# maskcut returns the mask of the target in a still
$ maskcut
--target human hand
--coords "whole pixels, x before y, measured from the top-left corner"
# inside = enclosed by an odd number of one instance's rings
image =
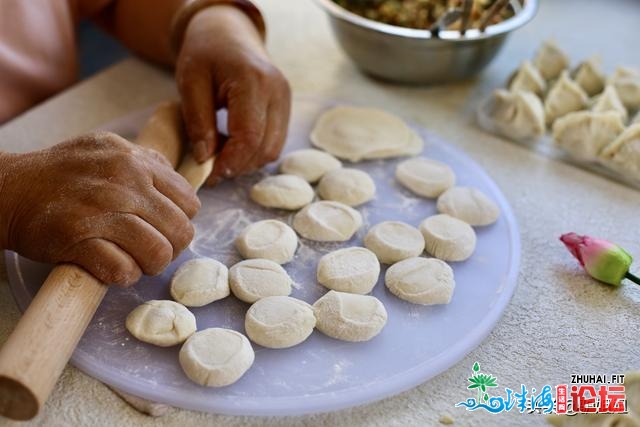
[[[183,112],[188,134],[193,144],[193,156],[201,162],[217,153],[215,164],[209,183],[214,183],[223,178],[230,178],[257,170],[265,164],[277,159],[285,141],[289,119],[291,93],[287,81],[278,69],[271,63],[259,34],[252,22],[241,10],[229,5],[216,5],[200,11],[192,18],[187,27],[176,64],[176,81],[182,97]],[[228,108],[228,139],[223,142],[218,134],[215,111],[223,107]]]
[[[44,150],[23,154],[3,154],[0,159],[3,172],[2,189],[3,198],[0,229],[3,248],[11,249],[33,260],[52,263],[71,262],[81,266],[103,282],[126,286],[135,283],[143,273],[150,275],[158,274],[190,243],[195,231],[189,219],[197,213],[200,203],[190,185],[172,169],[167,160],[155,151],[137,146],[114,134],[98,133],[79,137]]]

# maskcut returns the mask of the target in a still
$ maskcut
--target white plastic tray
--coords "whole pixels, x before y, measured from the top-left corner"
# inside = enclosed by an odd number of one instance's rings
[[[496,201],[502,212],[497,224],[477,229],[478,242],[475,254],[465,262],[452,264],[457,285],[450,305],[425,307],[401,301],[388,292],[383,284],[384,268],[373,294],[384,302],[388,312],[388,323],[380,335],[366,343],[347,343],[327,337],[316,331],[303,344],[289,349],[275,350],[254,346],[256,357],[254,365],[240,381],[228,387],[216,389],[201,387],[188,380],[178,364],[179,347],[161,348],[139,342],[128,334],[124,326],[125,316],[136,306],[148,299],[170,299],[168,288],[170,277],[181,262],[199,255],[211,256],[230,266],[239,260],[232,242],[240,230],[252,221],[267,218],[278,218],[291,223],[292,213],[264,209],[247,200],[249,187],[265,174],[260,173],[199,191],[203,206],[195,221],[197,234],[189,249],[160,276],[143,278],[135,287],[126,290],[111,288],[74,353],[72,363],[88,374],[112,386],[134,395],[188,409],[228,414],[263,415],[290,415],[337,410],[385,398],[425,382],[458,362],[488,335],[506,307],[515,288],[520,252],[518,229],[510,207],[499,189],[481,168],[461,151],[423,129],[415,128],[426,141],[424,155],[446,162],[455,170],[459,184],[476,186]],[[293,296],[311,303],[327,291],[315,281],[316,260],[324,253],[342,247],[362,244],[362,237],[370,226],[384,220],[401,220],[416,226],[426,217],[435,213],[435,201],[415,197],[396,183],[392,175],[398,160],[363,162],[354,166],[370,173],[377,185],[376,199],[360,208],[366,223],[351,241],[341,244],[302,241],[294,260],[285,267],[295,281]],[[11,287],[19,306],[24,310],[50,270],[50,266],[35,263],[8,252],[6,258]],[[243,331],[244,314],[249,305],[230,297],[194,310],[199,328],[224,327]],[[285,152],[309,146],[308,135],[315,118],[333,103],[298,98],[294,103],[292,123]],[[153,109],[148,109],[122,118],[103,127],[131,137]]]

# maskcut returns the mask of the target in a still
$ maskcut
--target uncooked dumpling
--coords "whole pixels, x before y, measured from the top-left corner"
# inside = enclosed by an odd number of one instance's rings
[[[536,53],[533,63],[540,72],[544,79],[549,80],[557,78],[563,70],[567,69],[570,62],[568,56],[557,46],[555,42],[548,40],[543,43]]]
[[[293,227],[301,236],[307,239],[317,241],[344,241],[349,240],[362,225],[362,217],[360,213],[352,208],[340,202],[328,201],[320,201],[308,205],[294,216]]]
[[[236,239],[235,246],[244,258],[262,258],[271,260],[279,264],[285,264],[292,260],[298,245],[298,241],[297,236],[293,229],[281,221],[268,219],[256,222],[251,224],[244,229]]]
[[[426,218],[419,226],[425,240],[425,247],[427,252],[435,257],[445,261],[462,261],[470,257],[475,250],[476,240],[476,235],[473,229],[470,225],[463,221],[446,214],[440,214]]]
[[[229,283],[232,293],[239,299],[245,302],[252,303],[262,298],[270,296],[288,296],[291,292],[292,280],[284,269],[278,264],[272,261],[265,259],[249,259],[240,262],[231,267],[229,271]]]
[[[196,320],[194,315],[182,305],[170,300],[150,300],[140,305],[130,312],[126,319],[125,325],[127,330],[136,338],[141,341],[163,347],[172,346],[180,343],[184,341],[196,331]]]
[[[603,91],[605,80],[604,74],[599,70],[599,61],[594,58],[591,58],[581,63],[573,72],[573,78],[577,84],[579,84],[589,96],[593,96]]]
[[[640,108],[640,70],[626,67],[618,67],[613,75],[607,82],[615,87],[622,102],[627,109],[634,110]]]
[[[481,127],[489,132],[502,136],[512,140],[520,141],[534,139],[543,135],[545,131],[545,118],[544,109],[541,101],[534,93],[521,91],[511,92],[502,89],[498,89],[479,106],[477,113],[478,121]]]
[[[186,375],[193,381],[201,385],[211,387],[220,387],[229,385],[239,380],[252,365],[255,357],[254,352],[248,339],[243,335],[233,330],[220,328],[210,328],[194,333],[183,345],[179,353],[179,362]]]
[[[385,325],[387,320],[387,313],[382,302],[373,296],[344,293],[331,290],[312,305],[317,320],[316,327],[324,334],[337,339],[354,342],[367,341],[378,335]]]
[[[297,175],[304,179],[310,183],[315,183],[327,172],[341,167],[342,165],[340,161],[330,154],[326,152],[314,149],[302,149],[291,152],[284,157],[280,166],[280,171],[285,174]]]
[[[403,260],[389,267],[385,275],[385,284],[392,293],[402,299],[413,303],[426,305],[441,304],[448,304],[451,300],[455,286],[453,271],[449,265],[439,259],[414,257]]]
[[[406,155],[414,155],[420,152],[423,144],[419,136],[414,132],[399,118],[391,114],[377,109],[345,106],[339,106],[324,112],[317,121],[311,133],[310,138],[314,146],[323,149],[339,158],[355,162],[366,159],[372,159],[394,157]]]
[[[375,195],[376,190],[375,183],[367,173],[358,169],[346,168],[340,168],[328,172],[322,177],[317,187],[318,194],[322,199],[335,201],[343,203],[349,206],[357,206],[371,200]]]
[[[554,83],[546,97],[544,107],[545,115],[547,123],[553,123],[556,119],[565,115],[571,112],[578,111],[586,108],[588,104],[588,97],[585,91],[574,81],[570,77],[566,71],[561,74],[559,79]]]
[[[598,97],[591,110],[595,112],[615,111],[620,115],[623,122],[625,122],[628,118],[628,114],[627,110],[624,106],[620,99],[616,90],[612,85],[607,85],[607,86],[603,93]]]
[[[540,73],[538,69],[533,66],[529,61],[524,61],[518,70],[513,75],[510,79],[507,85],[510,91],[525,91],[532,92],[539,96],[542,96],[546,90],[547,86],[546,82]]]
[[[613,141],[624,129],[624,125],[619,114],[613,111],[598,112],[586,111],[582,111],[569,114],[557,120],[553,126],[553,139],[556,144],[564,149],[575,158],[586,161],[591,161],[595,160],[602,149]]]
[[[626,130],[625,130],[608,146],[604,149],[601,155],[605,162],[605,165],[632,179],[640,180],[640,123],[630,125]]]
[[[424,239],[419,230],[405,223],[397,221],[386,221],[375,225],[369,230],[364,239],[364,245],[375,254],[381,263],[392,264],[407,258],[419,256],[424,250],[425,244]]]
[[[638,111],[638,112],[632,120],[630,124],[635,124],[640,123],[640,111]]]
[[[358,247],[348,247],[331,252],[321,257],[318,263],[317,272],[317,279],[319,283],[328,288],[337,291],[361,294],[367,294],[372,290],[377,282],[380,271],[380,265],[375,254],[366,248]]]
[[[286,348],[294,346],[306,340],[313,331],[316,321],[312,306],[303,301],[286,296],[272,296],[261,299],[253,304],[246,313],[245,322],[245,329],[248,336],[253,342],[268,348]]]
[[[470,187],[452,187],[439,196],[437,203],[437,211],[449,215],[464,221],[473,226],[481,226],[488,225],[496,221],[499,215],[500,211],[497,205],[483,193],[478,189]]]
[[[195,307],[200,307],[220,299],[227,297],[230,293],[228,282],[228,270],[226,266],[218,261],[210,258],[198,258],[184,262],[176,271],[171,279],[170,290],[171,296],[178,302],[186,306]]]
[[[282,174],[282,175],[269,176],[263,179],[252,187],[250,194],[251,199],[257,203],[265,207],[292,210],[297,210],[308,204],[312,201],[315,194],[312,188],[307,181],[295,175]]]
[[[433,198],[438,196],[443,192],[455,184],[455,175],[451,167],[441,162],[425,158],[419,157],[406,160],[397,165],[395,173],[396,178],[400,183],[413,192],[418,195],[429,198]]]

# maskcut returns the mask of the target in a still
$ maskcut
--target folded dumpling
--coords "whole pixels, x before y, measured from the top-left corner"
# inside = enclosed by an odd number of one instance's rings
[[[613,76],[609,79],[608,83],[612,84],[616,89],[621,100],[625,107],[632,110],[640,108],[640,70],[624,67],[618,67]]]
[[[623,121],[627,122],[626,121],[628,118],[628,113],[626,109],[621,101],[615,88],[611,85],[607,85],[607,86],[602,94],[598,96],[592,108],[592,111],[597,112],[614,111],[620,114]]]
[[[580,160],[587,161],[595,160],[602,149],[616,139],[623,131],[625,126],[619,114],[613,111],[598,112],[588,111],[575,112],[570,113],[556,120],[553,126],[553,138],[555,143],[561,147],[573,157]]]
[[[548,40],[544,42],[535,55],[533,63],[540,72],[543,78],[547,80],[551,80],[557,78],[563,70],[567,69],[570,63],[569,58],[553,41]]]
[[[512,91],[526,91],[533,92],[541,97],[546,90],[547,85],[546,82],[538,70],[528,61],[524,61],[519,68],[512,76],[509,81],[507,86]]]
[[[547,123],[553,123],[554,120],[571,112],[578,111],[586,108],[588,104],[588,97],[584,90],[574,81],[570,77],[568,71],[563,71],[558,79],[553,85],[549,91],[545,100],[544,109]]]
[[[640,122],[630,126],[602,151],[601,156],[605,165],[610,168],[632,179],[640,180]]]
[[[600,71],[599,62],[596,58],[591,58],[581,63],[573,72],[573,78],[584,90],[589,96],[593,96],[603,91],[605,83],[605,75]]]
[[[498,89],[479,106],[477,113],[478,122],[482,128],[492,133],[500,135],[513,140],[519,141],[533,139],[539,137],[545,132],[544,113],[542,102],[534,93],[522,91],[509,91],[502,89]]]

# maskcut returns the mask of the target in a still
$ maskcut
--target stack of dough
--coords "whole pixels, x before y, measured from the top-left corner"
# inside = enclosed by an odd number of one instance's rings
[[[317,279],[319,283],[330,289],[346,292],[361,294],[367,294],[373,289],[378,279],[380,271],[380,266],[375,254],[367,249],[360,247],[350,247],[331,252],[323,256],[319,261],[317,271]]]
[[[248,303],[253,303],[264,297],[273,296],[288,296],[291,292],[292,280],[284,269],[278,264],[272,261],[265,259],[249,259],[240,262],[232,266],[229,271],[229,285],[232,292],[238,299]]]
[[[251,224],[245,228],[235,240],[235,246],[244,258],[261,258],[270,260],[279,264],[285,264],[292,260],[298,245],[298,241],[297,236],[293,229],[283,222],[275,220],[263,220]]]
[[[170,292],[172,297],[181,304],[192,307],[200,307],[220,299],[227,297],[230,293],[228,281],[228,270],[226,266],[216,260],[208,258],[199,258],[187,261],[180,266],[173,275],[170,286]]]
[[[445,261],[462,261],[470,257],[475,250],[476,240],[476,236],[473,229],[470,225],[463,221],[446,214],[439,214],[427,218],[420,224],[420,228],[425,240],[425,247],[427,252],[435,257]]]
[[[253,186],[250,192],[251,199],[264,207],[291,210],[297,210],[308,204],[313,200],[314,192],[308,182],[298,176],[284,174],[282,175],[268,176]]]
[[[376,188],[374,182],[367,173],[357,169],[347,168],[339,168],[328,172],[322,177],[318,185],[317,190],[318,194],[322,199],[340,202],[352,207],[360,205],[371,200],[375,195]]]
[[[378,335],[385,325],[387,320],[387,313],[383,304],[376,298],[372,296],[339,292],[331,290],[312,305],[317,321],[316,326],[320,331],[329,336],[340,340],[356,342],[369,340]]]
[[[441,260],[433,258],[420,258],[416,257],[403,260],[389,267],[385,275],[385,284],[392,293],[402,299],[412,303],[425,305],[442,304],[448,304],[451,300],[455,286],[454,276],[452,268]]]
[[[442,193],[454,185],[456,178],[452,169],[446,164],[433,160],[425,158],[412,158],[399,163],[395,172],[396,179],[404,186],[416,194],[428,198],[438,197]]]
[[[310,240],[319,241],[335,241],[339,242],[349,240],[362,225],[362,217],[360,213],[352,208],[339,202],[329,201],[321,201],[310,204],[296,214],[293,221],[293,228],[303,237]]]
[[[425,246],[424,238],[419,230],[405,223],[397,221],[386,221],[376,225],[369,230],[365,236],[364,241],[364,245],[375,254],[380,262],[386,264],[392,264],[407,258],[419,256],[424,250]]]
[[[182,305],[173,301],[165,300],[150,300],[137,307],[127,316],[125,324],[128,331],[136,338],[141,341],[163,347],[172,346],[180,343],[184,341],[196,331],[196,320],[194,315]]]
[[[484,226],[494,223],[497,219],[500,212],[498,206],[482,192],[476,188],[466,187],[452,187],[440,195],[437,202],[437,208],[438,212],[457,218],[473,226]]]
[[[299,344],[308,338],[312,333],[316,323],[316,319],[312,307],[304,301],[286,296],[270,296],[259,300],[252,305],[246,313],[245,322],[245,329],[250,339],[257,344],[270,348],[287,348]]]
[[[310,183],[314,183],[321,179],[324,174],[328,172],[342,167],[341,162],[330,154],[326,152],[314,149],[302,149],[291,152],[284,157],[280,165],[280,171],[284,174],[296,175],[304,179]]]
[[[326,151],[339,158],[355,162],[362,160],[386,158],[417,154],[422,151],[423,143],[422,139],[399,118],[391,114],[377,109],[346,106],[339,106],[324,112],[316,122],[310,136],[313,145]]]

